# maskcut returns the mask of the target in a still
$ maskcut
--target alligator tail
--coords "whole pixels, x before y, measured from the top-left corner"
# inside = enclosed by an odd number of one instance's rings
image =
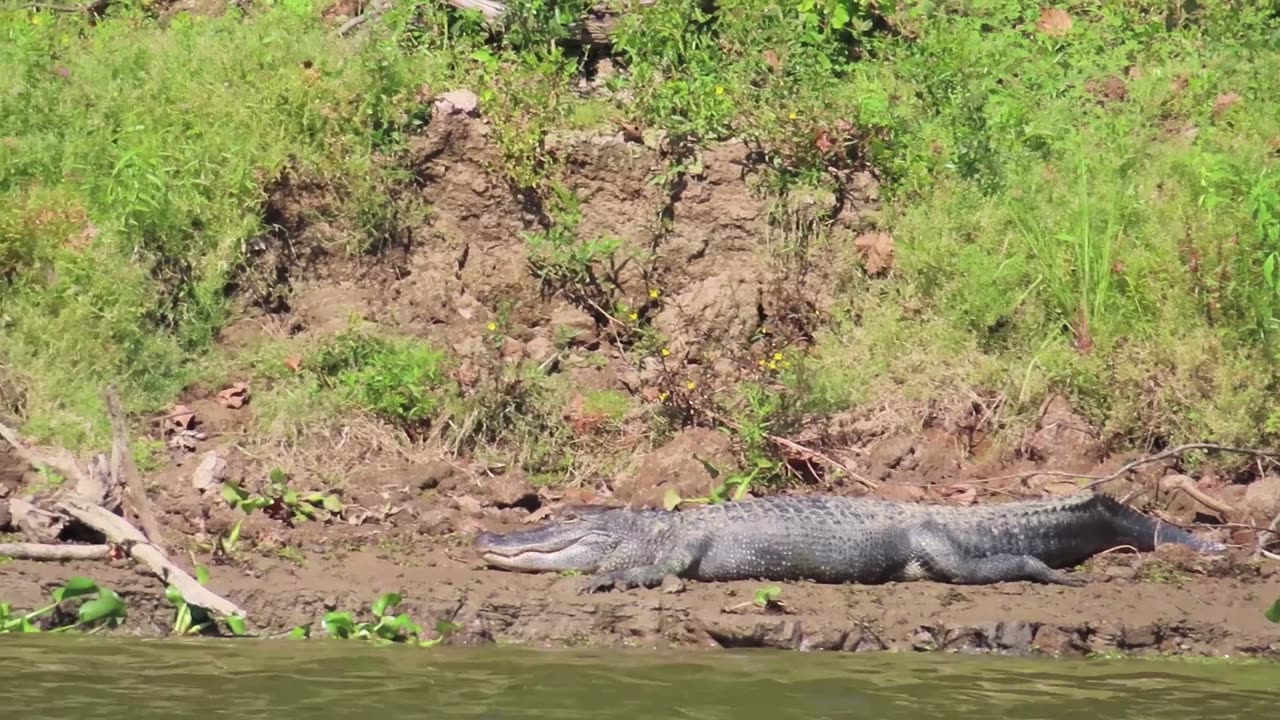
[[[1096,492],[1095,497],[1104,511],[1117,526],[1118,533],[1127,544],[1132,544],[1141,551],[1151,551],[1159,544],[1174,543],[1188,546],[1200,552],[1213,553],[1225,552],[1228,548],[1224,544],[1199,538],[1182,529],[1150,517],[1106,494]]]

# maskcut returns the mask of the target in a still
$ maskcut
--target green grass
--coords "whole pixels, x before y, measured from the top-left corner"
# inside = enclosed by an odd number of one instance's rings
[[[1190,16],[1171,11],[1172,3],[1134,0],[1065,4],[1074,26],[1062,37],[1038,32],[1039,7],[1013,2],[879,4],[881,16],[850,0],[725,0],[712,18],[691,2],[661,2],[628,16],[617,31],[610,99],[577,97],[578,60],[554,46],[583,3],[519,2],[506,36],[493,43],[472,19],[427,3],[402,3],[380,21],[369,43],[338,39],[318,18],[325,3],[294,0],[212,18],[177,16],[164,27],[127,2],[93,26],[72,15],[22,11],[0,16],[0,397],[15,397],[29,434],[77,448],[105,443],[102,384],[117,381],[132,412],[160,409],[190,380],[218,373],[212,340],[231,315],[228,292],[254,243],[270,239],[262,218],[267,183],[290,167],[328,183],[339,201],[330,222],[348,229],[334,252],[367,253],[405,222],[394,190],[410,182],[393,160],[428,112],[417,93],[468,85],[478,92],[510,180],[554,201],[562,169],[540,142],[549,131],[607,127],[617,119],[666,133],[677,149],[737,136],[766,152],[769,191],[832,187],[849,171],[870,167],[884,180],[883,226],[896,240],[895,266],[886,278],[855,276],[809,357],[795,359],[788,402],[747,404],[748,433],[783,427],[796,411],[836,412],[890,403],[927,407],[981,388],[1007,397],[1009,418],[1030,413],[1048,392],[1061,391],[1120,444],[1203,439],[1239,444],[1272,443],[1280,432],[1276,333],[1280,324],[1280,202],[1276,142],[1280,135],[1280,18],[1254,6],[1206,8]],[[295,376],[280,369],[292,346],[265,347],[234,362],[271,382],[255,403],[290,427],[357,409],[402,426],[448,424],[455,437],[520,448],[513,456],[538,476],[568,472],[573,462],[558,410],[567,393],[529,367],[495,371],[482,392],[466,396],[447,375],[454,357],[416,340],[343,336]],[[547,277],[572,284],[613,251],[609,238],[579,238],[571,221],[530,237]],[[628,411],[625,399],[592,395],[587,403],[615,421]],[[1109,81],[1124,97],[1106,100],[1096,90]],[[743,437],[751,456],[762,452],[758,437]]]

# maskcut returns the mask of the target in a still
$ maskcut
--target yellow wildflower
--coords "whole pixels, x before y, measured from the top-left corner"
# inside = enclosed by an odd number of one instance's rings
[[[657,299],[660,295],[660,291],[657,289],[649,289],[649,297],[652,299]]]
[[[497,326],[495,322],[489,322],[487,325],[487,329],[491,332],[493,332],[497,330]]]
[[[781,360],[783,359],[783,355],[779,352],[775,352],[773,355],[773,359],[776,360]]]
[[[717,85],[714,89],[715,95],[723,95],[725,91],[724,87]]]
[[[688,390],[694,390],[696,387],[696,383],[692,381],[689,381],[686,386]]]
[[[661,354],[664,358],[670,355],[670,351],[669,349],[665,347],[661,349]]]

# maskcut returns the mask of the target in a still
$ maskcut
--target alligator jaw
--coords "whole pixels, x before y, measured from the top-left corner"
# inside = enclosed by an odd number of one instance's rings
[[[592,571],[603,557],[604,550],[589,529],[577,523],[569,522],[504,534],[481,532],[475,539],[474,546],[484,561],[490,565],[502,569],[525,572],[565,571],[569,570]]]

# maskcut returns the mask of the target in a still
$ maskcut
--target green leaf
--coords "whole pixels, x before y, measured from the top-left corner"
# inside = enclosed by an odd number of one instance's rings
[[[340,513],[345,509],[345,505],[334,495],[328,495],[323,498],[323,507],[331,513]]]
[[[80,606],[78,614],[79,622],[86,624],[105,619],[120,618],[124,616],[126,608],[125,603],[115,592],[104,588],[100,593],[98,598],[86,602]]]
[[[678,491],[673,487],[669,487],[666,491],[663,498],[663,506],[667,511],[671,511],[678,507],[682,501],[682,499]]]
[[[776,600],[781,593],[781,588],[777,586],[768,586],[770,587],[761,588],[755,591],[754,598],[755,605],[764,606]]]
[[[1273,252],[1267,256],[1263,266],[1263,272],[1266,283],[1274,289],[1278,289],[1276,281],[1275,273],[1277,261],[1277,253]]]
[[[287,481],[287,475],[281,468],[273,468],[269,474],[270,483],[283,486]]]
[[[233,507],[240,505],[248,498],[247,492],[233,484],[224,482],[221,491],[221,495],[226,502]]]
[[[400,604],[402,600],[402,596],[398,593],[390,592],[382,595],[371,606],[372,611],[375,616],[382,616],[386,614],[387,610]]]
[[[233,545],[237,543],[241,534],[242,525],[245,519],[241,518],[232,528],[227,537],[227,545]]]
[[[238,615],[231,615],[223,619],[227,627],[233,635],[242,636],[246,634],[247,628],[246,622],[244,618]]]
[[[302,625],[296,626],[289,632],[288,637],[292,639],[308,639],[311,634],[311,628],[310,623],[306,625]]]
[[[246,512],[250,512],[264,508],[271,504],[271,501],[266,498],[259,496],[254,496],[241,503],[241,508]]]
[[[183,595],[176,585],[171,584],[166,587],[165,595],[168,600],[175,605],[181,606],[186,604]]]
[[[52,595],[55,601],[60,602],[64,600],[99,592],[100,588],[91,578],[77,576],[70,579],[62,586],[52,591]]]
[[[832,25],[836,28],[842,28],[849,22],[850,16],[847,8],[842,4],[837,6],[832,16]]]
[[[207,567],[202,565],[196,565],[194,569],[195,571],[195,577],[198,583],[202,585],[206,585],[210,578],[210,573]]]
[[[1271,607],[1265,611],[1264,616],[1271,622],[1280,624],[1280,599],[1277,599]]]
[[[334,637],[343,638],[349,637],[355,629],[355,622],[351,613],[343,611],[334,611],[328,613],[324,616],[323,623],[327,634]]]

